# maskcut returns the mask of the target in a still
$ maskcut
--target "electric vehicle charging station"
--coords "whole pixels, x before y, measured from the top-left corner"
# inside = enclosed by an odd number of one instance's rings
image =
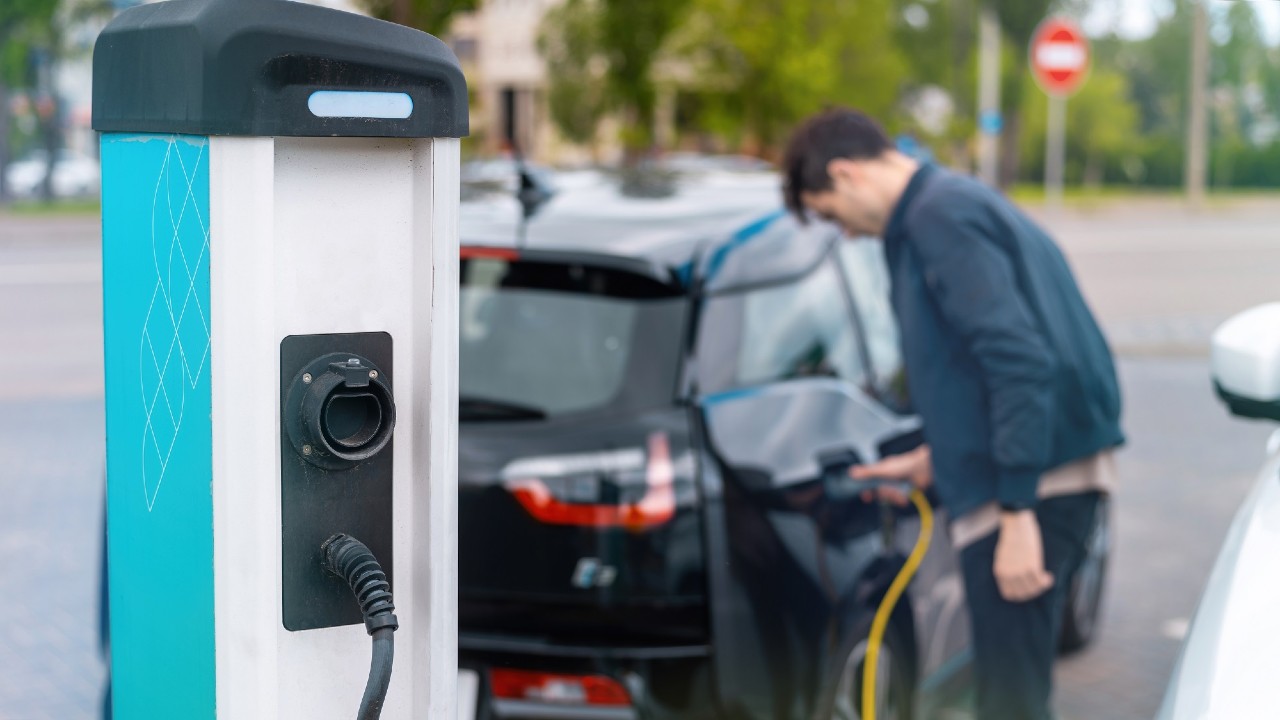
[[[113,697],[115,718],[339,719],[355,716],[370,675],[371,650],[398,624],[394,669],[381,715],[386,718],[449,718],[455,713],[457,567],[456,528],[459,139],[468,133],[467,90],[455,56],[439,39],[402,26],[286,0],[173,0],[125,10],[104,30],[95,47],[93,126],[102,133],[104,306],[108,465],[108,527]],[[339,533],[363,541],[367,554],[332,540]],[[327,569],[326,562],[347,565],[350,584]]]

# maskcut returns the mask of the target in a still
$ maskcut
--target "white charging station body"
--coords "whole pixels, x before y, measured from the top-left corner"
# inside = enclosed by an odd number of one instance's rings
[[[281,342],[288,337],[372,332],[388,335],[394,369],[395,426],[388,451],[390,574],[399,624],[393,673],[382,718],[453,718],[456,675],[457,357],[459,139],[466,131],[466,91],[452,53],[434,38],[399,26],[283,0],[177,0],[127,10],[105,31],[95,51],[95,127],[102,131],[105,342],[108,450],[108,532],[113,698],[116,718],[309,720],[355,716],[369,671],[370,639],[362,623],[291,631],[282,595],[287,508],[282,506],[282,467],[301,466],[306,483],[324,484],[326,476],[295,457],[282,428]]]

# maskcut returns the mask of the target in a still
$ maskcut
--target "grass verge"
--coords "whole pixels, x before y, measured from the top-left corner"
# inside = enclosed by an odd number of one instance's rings
[[[56,200],[49,203],[33,200],[20,200],[4,205],[0,205],[0,214],[25,217],[58,216],[82,216],[100,213],[101,207],[99,200],[95,199],[78,199]]]

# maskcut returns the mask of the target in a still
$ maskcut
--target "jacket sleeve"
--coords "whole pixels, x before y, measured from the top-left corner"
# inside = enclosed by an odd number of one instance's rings
[[[926,284],[945,321],[954,329],[979,367],[985,384],[989,416],[992,455],[998,470],[997,497],[1003,503],[1031,504],[1035,501],[1040,476],[1049,460],[1052,432],[1054,357],[1038,328],[1026,298],[1020,290],[1013,261],[994,235],[1006,231],[982,198],[952,197],[934,197],[920,205],[911,221],[910,244],[918,257]]]

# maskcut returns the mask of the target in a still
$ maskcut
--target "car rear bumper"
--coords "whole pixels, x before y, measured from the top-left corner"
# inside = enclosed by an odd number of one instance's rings
[[[638,716],[634,707],[618,708],[575,707],[556,704],[525,701],[503,700],[492,700],[490,704],[493,718],[508,720],[637,720]]]
[[[562,644],[535,638],[503,637],[484,634],[468,633],[464,631],[459,634],[459,649],[464,654],[491,655],[500,654],[523,655],[534,657],[577,658],[603,661],[616,660],[650,660],[704,658],[712,653],[709,645],[611,647]]]
[[[488,635],[462,631],[459,636],[459,667],[477,672],[480,678],[477,718],[485,719],[540,720],[544,718],[562,718],[568,720],[668,720],[715,717],[717,708],[712,680],[711,649],[708,645],[645,646],[614,647],[556,643],[539,638]],[[493,667],[579,675],[604,675],[617,681],[627,689],[633,703],[628,707],[604,707],[494,698],[489,687],[488,672]]]

